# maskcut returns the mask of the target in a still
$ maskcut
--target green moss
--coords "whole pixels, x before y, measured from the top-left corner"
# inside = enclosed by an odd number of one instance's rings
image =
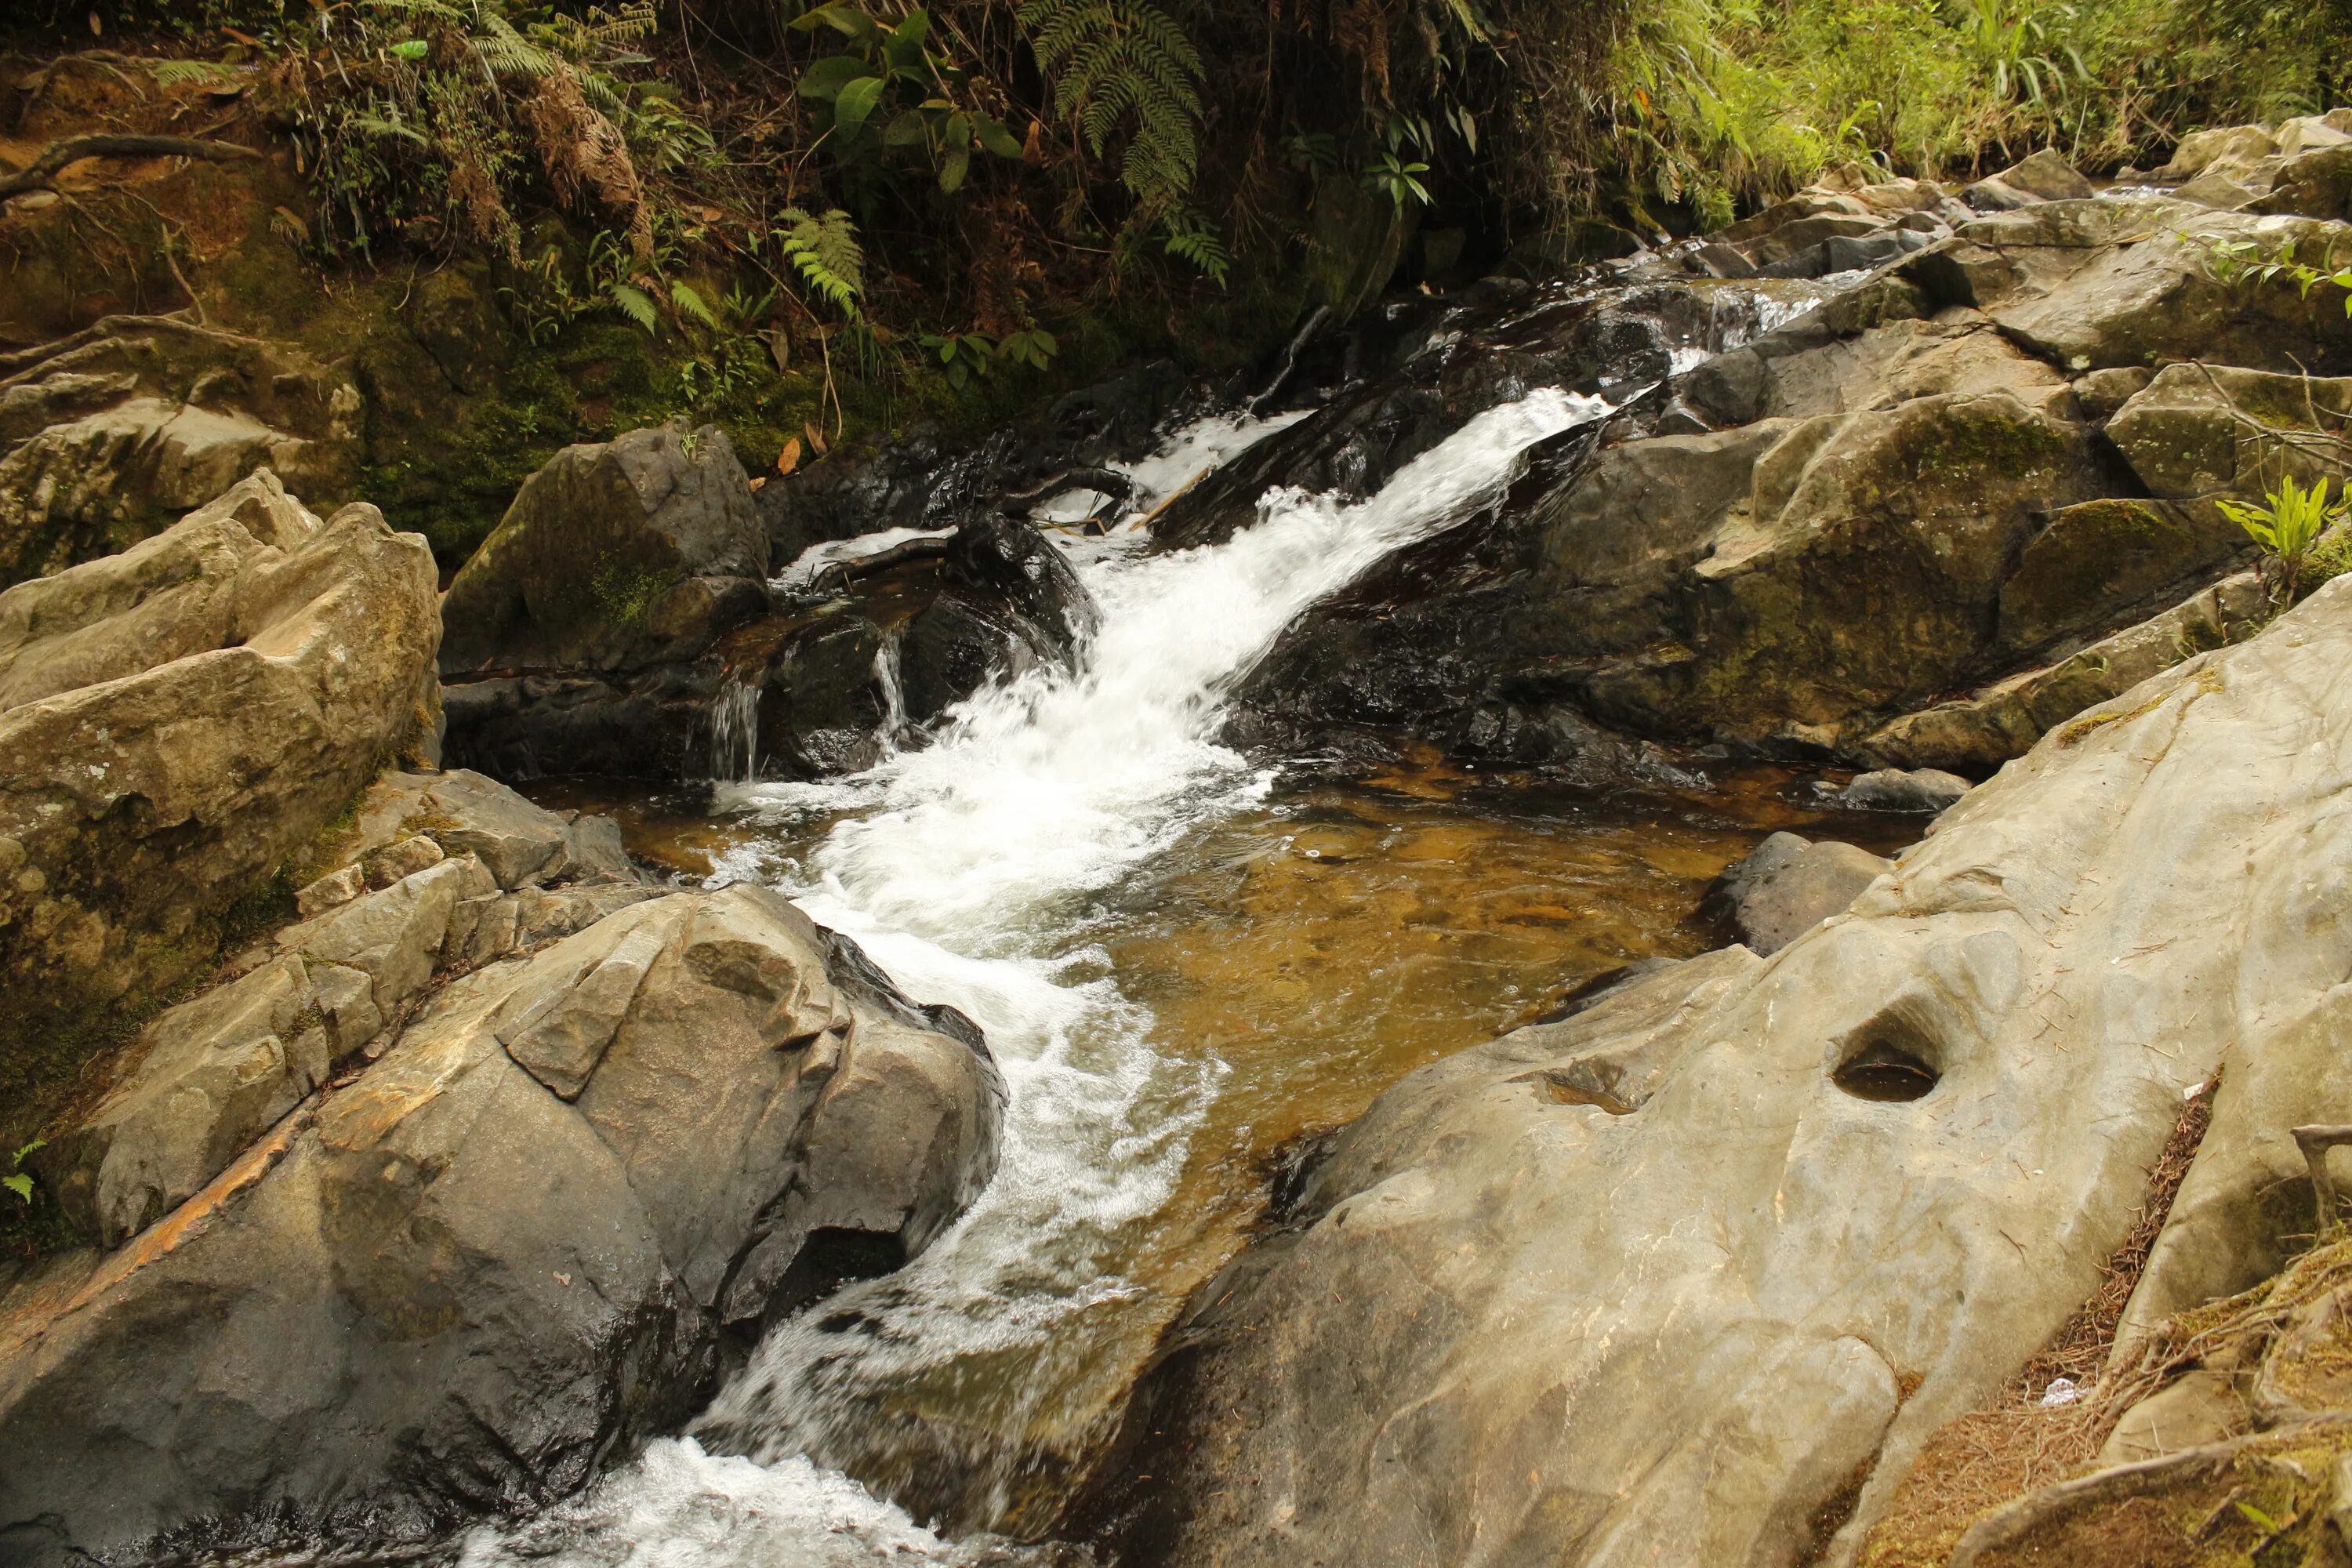
[[[677,571],[648,567],[617,559],[607,559],[591,578],[590,589],[599,609],[614,623],[632,626],[643,621],[658,601],[678,579]]]

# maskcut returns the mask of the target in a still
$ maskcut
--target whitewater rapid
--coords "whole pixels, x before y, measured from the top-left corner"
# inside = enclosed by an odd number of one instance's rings
[[[1475,514],[1517,476],[1532,446],[1607,411],[1601,400],[1548,389],[1480,415],[1358,503],[1278,488],[1262,499],[1258,521],[1222,544],[1154,554],[1127,527],[1069,552],[1102,615],[1075,668],[1036,668],[988,688],[952,711],[927,746],[891,752],[869,773],[826,784],[746,784],[722,791],[721,808],[778,829],[837,816],[814,848],[795,858],[755,847],[726,860],[714,881],[757,878],[783,888],[818,921],[853,935],[910,995],[955,1005],[982,1025],[1011,1091],[999,1174],[964,1218],[905,1269],[848,1289],[773,1330],[688,1436],[661,1442],[584,1496],[518,1530],[475,1531],[464,1547],[466,1568],[529,1562],[656,1568],[818,1568],[881,1563],[1021,1563],[1020,1549],[945,1540],[846,1477],[903,1429],[911,1390],[951,1391],[964,1436],[927,1438],[945,1462],[964,1468],[1000,1515],[1020,1478],[1017,1434],[1086,1373],[1084,1335],[1065,1331],[1085,1311],[1138,1289],[1111,1262],[1120,1242],[1165,1202],[1221,1068],[1165,1059],[1152,1049],[1149,1012],[1124,996],[1089,931],[1097,901],[1199,825],[1264,798],[1271,775],[1216,739],[1231,691],[1297,616],[1399,549]],[[1131,469],[1144,508],[1278,425],[1231,417],[1201,423]]]

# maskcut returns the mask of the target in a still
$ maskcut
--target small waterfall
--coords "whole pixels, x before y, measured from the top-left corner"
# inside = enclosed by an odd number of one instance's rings
[[[900,672],[901,650],[900,639],[896,635],[887,637],[877,652],[873,667],[875,676],[884,700],[885,710],[877,733],[887,754],[896,751],[900,738],[908,729],[908,719]]]
[[[728,671],[709,709],[710,740],[709,777],[721,784],[750,784],[756,780],[758,769],[758,710],[761,671]]]
[[[1160,554],[1096,539],[1072,553],[1103,617],[1076,668],[1045,665],[1003,678],[952,710],[934,741],[845,781],[753,785],[736,803],[782,822],[818,812],[841,818],[784,888],[815,919],[855,938],[910,994],[955,1005],[982,1025],[1010,1089],[999,1173],[963,1219],[911,1264],[776,1326],[688,1436],[663,1441],[590,1493],[511,1534],[487,1526],[468,1538],[460,1568],[862,1568],[887,1563],[1015,1565],[1058,1560],[998,1542],[947,1541],[843,1475],[874,1471],[932,1390],[961,1389],[958,1427],[928,1459],[971,1504],[964,1518],[1002,1518],[1023,1482],[1024,1433],[1112,1399],[1078,1324],[1087,1313],[1147,1288],[1116,1271],[1120,1239],[1164,1207],[1222,1068],[1160,1056],[1148,1011],[1121,993],[1088,943],[1090,903],[1195,826],[1263,797],[1272,775],[1217,740],[1229,694],[1298,615],[1395,552],[1474,515],[1522,474],[1529,447],[1610,411],[1601,400],[1548,389],[1480,414],[1360,502],[1276,488],[1261,500],[1259,521],[1222,543]],[[1232,419],[1206,422],[1148,464],[1161,493],[1276,425]],[[875,661],[894,724],[903,720],[894,644]]]

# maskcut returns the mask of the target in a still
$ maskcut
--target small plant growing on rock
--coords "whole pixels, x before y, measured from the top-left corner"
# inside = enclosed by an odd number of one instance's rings
[[[37,1139],[17,1149],[11,1159],[11,1173],[0,1177],[0,1185],[14,1193],[28,1206],[32,1202],[33,1177],[22,1170],[25,1158],[44,1146],[45,1141]]]
[[[2268,492],[2263,503],[2250,504],[2223,500],[2216,503],[2226,517],[2241,525],[2264,552],[2263,570],[2274,599],[2283,606],[2291,600],[2311,549],[2330,522],[2346,515],[2346,502],[2328,505],[2329,480],[2324,478],[2306,490],[2290,475],[2284,475],[2278,488]]]

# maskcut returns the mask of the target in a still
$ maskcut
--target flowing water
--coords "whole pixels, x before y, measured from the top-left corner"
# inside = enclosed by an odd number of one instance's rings
[[[1217,742],[1226,694],[1296,616],[1395,550],[1470,515],[1517,474],[1529,446],[1606,411],[1600,401],[1548,390],[1480,416],[1360,503],[1277,489],[1256,524],[1220,545],[1152,555],[1114,531],[1072,552],[1103,615],[1075,670],[1033,669],[962,704],[931,742],[838,783],[727,784],[712,817],[666,821],[641,803],[625,819],[638,850],[722,880],[753,877],[786,889],[820,921],[853,934],[911,995],[953,1004],[982,1025],[1011,1090],[999,1174],[966,1217],[906,1269],[849,1288],[773,1331],[688,1436],[663,1442],[584,1498],[516,1532],[478,1531],[465,1554],[478,1568],[510,1561],[752,1568],[909,1562],[1027,1563],[1066,1559],[989,1534],[1042,1532],[1173,1311],[1239,1243],[1259,1205],[1269,1155],[1301,1133],[1346,1121],[1402,1073],[1530,1017],[1566,984],[1636,957],[1698,945],[1685,920],[1706,879],[1769,827],[1801,822],[1768,777],[1749,780],[1754,798],[1606,803],[1497,787],[1428,763],[1349,785],[1294,786]],[[1226,420],[1137,466],[1139,500],[1167,493],[1268,426]]]

